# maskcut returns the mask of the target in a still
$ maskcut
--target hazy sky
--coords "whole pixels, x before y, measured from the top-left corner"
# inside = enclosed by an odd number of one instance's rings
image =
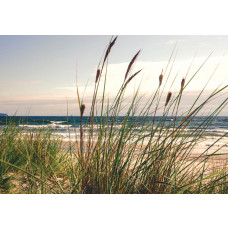
[[[84,96],[84,101],[88,107],[90,103],[94,83],[96,68],[109,41],[110,36],[0,36],[0,113],[6,113],[12,115],[17,112],[17,115],[66,115],[67,111],[67,99],[69,104],[69,115],[78,115],[79,112],[76,101],[75,77],[76,73],[76,63],[77,61],[79,92],[83,94],[86,83],[87,87]],[[189,79],[212,51],[213,53],[205,65],[200,71],[197,76],[190,84],[184,95],[183,106],[188,107],[191,103],[193,97],[197,95],[199,90],[203,87],[218,63],[221,63],[214,76],[208,85],[204,95],[207,95],[220,84],[226,85],[228,81],[228,36],[141,36],[119,36],[115,46],[114,46],[109,59],[107,94],[111,99],[122,82],[128,63],[138,50],[142,50],[134,70],[143,68],[142,72],[132,83],[126,94],[130,96],[141,81],[141,93],[147,93],[148,97],[157,86],[159,74],[166,66],[171,53],[176,42],[178,43],[175,52],[176,58],[166,87],[169,91],[172,80],[177,74],[177,79],[170,89],[174,92],[179,90],[181,80],[186,74],[194,56],[196,56],[187,77]],[[215,103],[221,102],[224,97],[227,97],[227,93]],[[226,108],[221,114],[226,116],[228,112]],[[206,111],[208,111],[214,107],[212,103]],[[168,77],[169,68],[166,74]]]

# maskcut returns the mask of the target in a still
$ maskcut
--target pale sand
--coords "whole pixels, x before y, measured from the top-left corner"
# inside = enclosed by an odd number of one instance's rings
[[[223,147],[224,143],[218,145],[214,145],[214,146],[210,148],[206,144],[200,143],[193,148],[193,149],[189,155],[184,160],[178,159],[182,164],[182,168],[187,167],[186,171],[193,175],[197,175],[201,174],[203,169],[204,169],[204,177],[218,172],[222,170],[228,170],[228,149],[227,145]],[[68,149],[71,143],[72,149],[76,149],[76,145],[75,141],[70,141],[66,142],[63,142],[63,146],[64,150]],[[133,163],[131,165],[132,169],[134,166],[134,162],[140,154],[140,146],[136,146],[136,152],[134,155]],[[207,156],[215,153],[220,154],[225,154],[223,155],[219,155]],[[206,161],[205,166],[204,165],[204,161]],[[219,152],[217,150],[220,148]],[[206,153],[204,151],[208,150]],[[86,142],[85,145],[86,147]]]
[[[202,159],[209,156],[207,155],[212,155],[214,156],[210,156],[209,160],[214,162],[219,161],[219,162],[224,161],[228,161],[228,137],[227,137],[217,142],[214,146],[213,144],[216,140],[216,138],[207,138],[204,140],[196,144],[196,145],[191,152],[188,157],[190,159],[194,159],[200,156],[201,154],[201,159]],[[68,148],[70,144],[75,149],[76,149],[76,145],[75,141],[63,141],[63,148],[66,149]],[[140,153],[140,150],[141,146],[139,145],[135,148],[139,151],[137,152]],[[148,144],[146,143],[143,145],[145,146]],[[84,143],[86,147],[86,142],[84,142]],[[218,154],[220,155],[215,155]]]

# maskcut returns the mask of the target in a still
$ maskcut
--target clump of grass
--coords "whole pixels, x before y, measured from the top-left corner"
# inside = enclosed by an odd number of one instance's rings
[[[137,95],[139,90],[137,90],[119,127],[118,120],[122,105],[121,101],[124,99],[124,93],[131,80],[139,74],[141,70],[129,76],[133,65],[140,52],[139,50],[130,62],[123,77],[124,81],[119,90],[112,104],[105,100],[105,86],[107,74],[107,69],[103,75],[105,78],[101,103],[97,104],[97,93],[99,82],[103,72],[101,71],[96,79],[97,86],[92,100],[93,110],[97,108],[96,114],[100,112],[101,122],[97,121],[98,139],[92,146],[87,147],[87,153],[84,154],[86,162],[82,165],[83,169],[79,168],[78,172],[82,175],[72,193],[164,193],[186,193],[194,192],[194,187],[199,183],[203,186],[205,181],[215,176],[220,175],[220,173],[210,173],[210,176],[206,176],[202,167],[205,161],[204,152],[196,157],[193,161],[189,162],[189,157],[195,146],[199,143],[207,128],[219,113],[227,104],[227,98],[204,120],[202,124],[191,133],[185,137],[180,137],[196,115],[213,99],[219,94],[227,88],[227,86],[216,90],[203,102],[199,105],[195,107],[196,101],[192,106],[190,110],[186,112],[181,121],[177,123],[178,116],[177,115],[184,90],[200,69],[186,82],[186,78],[182,79],[179,93],[175,98],[170,90],[165,101],[163,116],[157,126],[153,126],[156,114],[149,123],[145,120],[153,113],[162,108],[161,99],[164,90],[159,89],[165,76],[161,73],[157,90],[147,103],[147,105],[137,111],[141,98]],[[89,139],[92,140],[94,134],[93,129],[93,122],[89,122],[87,127],[91,127],[90,135]],[[170,116],[174,118],[174,122],[170,121],[168,128],[164,124]],[[96,119],[94,112],[91,112],[89,120]],[[137,119],[142,120],[141,125],[137,126]],[[192,166],[198,172],[191,172]],[[144,134],[149,130],[151,132],[148,136]],[[135,129],[139,127],[140,130],[135,134]],[[104,58],[102,66],[103,67],[107,58]],[[201,187],[199,193],[204,193]],[[209,156],[214,157],[216,153]],[[98,106],[103,106],[100,110]],[[197,99],[201,96],[201,92]],[[106,105],[106,109],[102,108]]]
[[[185,131],[198,113],[211,101],[217,98],[228,86],[216,89],[203,101],[197,105],[197,101],[201,98],[203,89],[189,109],[178,117],[178,115],[184,90],[197,74],[205,62],[199,68],[188,80],[184,77],[180,84],[180,89],[177,93],[170,88],[167,97],[163,99],[164,91],[172,69],[167,73],[173,57],[173,52],[165,70],[158,78],[157,88],[144,105],[141,104],[144,97],[139,95],[139,87],[126,108],[123,104],[126,90],[134,78],[140,75],[141,70],[134,72],[133,66],[141,51],[138,51],[130,61],[115,98],[111,102],[106,95],[106,85],[108,78],[108,59],[117,41],[117,36],[110,40],[104,56],[98,66],[94,86],[94,90],[91,103],[90,114],[84,126],[82,122],[86,108],[81,98],[77,86],[78,107],[80,112],[81,120],[79,135],[75,142],[70,142],[67,151],[63,151],[60,140],[53,140],[51,133],[40,130],[22,135],[23,131],[12,125],[2,132],[0,145],[1,151],[1,174],[0,178],[2,190],[10,180],[4,180],[11,171],[24,176],[21,181],[26,183],[26,188],[21,192],[36,193],[149,193],[227,193],[227,163],[215,168],[211,168],[210,161],[214,158],[225,155],[219,153],[220,148],[209,154],[207,153],[213,145],[198,155],[192,156],[195,147],[201,141],[210,125],[216,117],[227,104],[228,98],[224,99],[219,105],[190,132],[186,134]],[[163,114],[155,125],[158,110],[163,110]],[[216,138],[214,145],[226,137],[228,133]],[[124,107],[126,111],[124,116],[119,116]],[[5,188],[5,192],[10,191]]]
[[[63,155],[60,155],[59,152],[61,148],[61,140],[55,140],[50,136],[52,136],[51,132],[48,132],[43,129],[32,131],[26,132],[21,129],[17,128],[13,122],[10,122],[6,127],[1,130],[0,135],[0,160],[1,164],[0,169],[0,188],[2,192],[9,191],[12,186],[8,183],[11,179],[15,179],[15,175],[23,175],[23,177],[26,177],[24,184],[28,186],[27,191],[31,193],[34,193],[32,189],[28,188],[34,185],[43,185],[46,179],[50,178],[58,172],[61,159],[63,159]]]

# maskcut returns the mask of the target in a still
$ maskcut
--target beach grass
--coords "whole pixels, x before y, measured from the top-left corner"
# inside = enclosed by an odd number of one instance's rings
[[[213,110],[189,133],[184,132],[193,120],[210,102],[214,100],[227,90],[228,85],[215,89],[207,98],[199,103],[206,87],[202,88],[197,97],[186,112],[179,114],[183,92],[204,65],[207,59],[202,64],[196,72],[188,78],[183,77],[180,83],[179,91],[165,90],[170,73],[167,69],[171,65],[174,58],[172,53],[165,69],[157,78],[157,89],[152,91],[149,99],[141,105],[143,97],[139,94],[140,87],[135,91],[130,102],[124,107],[125,92],[127,88],[142,70],[134,72],[134,65],[140,54],[139,50],[130,61],[116,96],[112,101],[107,98],[106,83],[108,79],[108,59],[117,41],[117,37],[113,37],[110,42],[98,66],[94,86],[94,92],[91,98],[91,107],[86,107],[81,96],[77,85],[76,89],[81,121],[79,133],[79,137],[74,141],[69,141],[63,150],[63,142],[59,139],[53,138],[53,133],[43,129],[28,131],[18,128],[13,121],[8,123],[0,132],[0,193],[35,193],[118,194],[177,194],[228,193],[227,170],[227,164],[224,159],[225,153],[220,153],[223,146],[218,148],[212,153],[208,153],[212,146],[227,137],[227,133],[221,136],[215,137],[214,144],[196,155],[192,156],[193,151],[205,135],[208,128],[228,103],[227,97]],[[159,123],[155,124],[155,120],[158,110],[163,110]],[[119,118],[124,109],[126,110],[121,123],[119,123]],[[91,114],[87,117],[83,116],[86,111]],[[221,162],[215,165],[214,158]],[[87,120],[83,124],[83,118]]]

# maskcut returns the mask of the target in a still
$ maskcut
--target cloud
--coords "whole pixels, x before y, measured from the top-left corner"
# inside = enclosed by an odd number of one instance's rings
[[[79,83],[78,88],[81,93],[84,93],[85,90],[85,93],[89,94],[93,93],[94,89],[94,82],[92,85],[92,83],[88,85],[84,85],[80,84]],[[54,87],[53,90],[69,91],[76,92],[76,85],[69,85],[71,86],[67,85],[69,86],[64,86]]]
[[[79,111],[78,104],[76,96],[72,96],[66,97],[64,95],[56,94],[51,95],[46,94],[39,96],[34,96],[4,97],[0,96],[0,105],[1,109],[0,112],[6,113],[12,116],[17,110],[17,115],[26,115],[29,109],[30,115],[66,115],[68,110],[69,115],[79,115]],[[184,91],[182,99],[179,110],[180,110],[179,114],[183,113],[190,108],[193,103],[198,96],[200,92],[198,91]],[[227,97],[228,93],[226,92],[222,96],[217,98],[209,103],[205,106],[200,114],[208,114],[218,106]],[[92,97],[88,95],[83,97],[83,102],[86,106],[85,115],[89,115]],[[132,95],[126,95],[122,105],[125,107],[121,113],[121,115],[124,115],[132,100]],[[147,101],[152,95],[152,93],[147,93],[140,101],[138,105],[138,111],[145,105]],[[211,93],[211,91],[204,91],[199,100],[195,105],[195,107],[204,101]],[[160,105],[163,106],[166,100],[167,92],[164,92],[161,98]],[[228,106],[219,114],[222,115],[226,115],[228,111]],[[162,108],[158,110],[157,114],[161,115],[164,109]],[[103,98],[99,95],[97,104]],[[113,101],[113,97],[109,99],[110,105]],[[105,97],[106,101],[104,108],[107,102],[108,94]],[[178,93],[173,93],[174,98]],[[139,98],[142,97],[139,93]]]
[[[173,45],[177,43],[183,42],[186,40],[184,39],[177,39],[175,40],[169,40],[164,43],[167,45]]]
[[[63,86],[61,87],[56,87],[52,89],[57,90],[66,90],[75,91],[75,88],[77,87],[73,86]]]
[[[165,86],[164,90],[179,91],[182,78],[186,77],[188,71],[186,81],[187,83],[196,72],[198,72],[192,81],[189,84],[186,89],[188,91],[200,91],[207,84],[206,91],[213,90],[220,85],[226,85],[228,82],[228,56],[224,57],[216,56],[210,58],[209,58],[203,67],[199,69],[207,57],[199,57],[195,59],[189,71],[188,70],[191,63],[193,59],[177,60],[173,63],[171,62],[168,67],[165,73],[162,86],[166,85]],[[139,60],[136,64],[132,73],[133,73],[140,69],[144,70],[134,78],[130,83],[127,90],[127,94],[132,94],[140,85],[140,90],[142,93],[155,91],[158,85],[158,79],[160,74],[162,70],[165,71],[168,62],[162,61],[158,62],[150,61],[145,62]],[[116,94],[120,87],[123,82],[124,77],[128,64],[129,63],[120,63],[116,64],[110,64],[108,68],[107,82],[106,91],[109,91],[109,94],[112,95]],[[211,76],[213,72],[216,68],[218,63],[220,64],[218,68],[215,72],[213,77],[208,81]],[[102,81],[104,81],[104,74],[102,77]]]
[[[0,94],[0,102],[1,112],[12,114],[19,109],[21,114],[24,115],[28,109],[31,110],[30,115],[66,115],[67,111],[67,103],[68,101],[69,115],[79,115],[79,111],[77,101],[76,87],[75,84],[66,84],[66,85],[54,87],[50,93],[42,94],[32,94],[28,96],[24,95],[17,96]],[[190,83],[183,95],[183,99],[181,109],[183,111],[190,107],[190,106],[199,93],[200,90],[204,87],[218,63],[220,64],[212,79],[208,84],[204,92],[204,97],[208,96],[212,90],[221,84],[227,85],[228,80],[228,57],[212,56],[206,63],[196,76]],[[126,99],[124,104],[128,105],[132,98],[134,92],[140,87],[140,91],[139,95],[146,94],[139,105],[143,105],[146,101],[154,92],[157,88],[159,80],[158,79],[162,69],[165,71],[168,62],[162,61],[158,62],[152,61],[140,61],[135,64],[132,74],[143,67],[143,71],[130,82],[125,93]],[[203,63],[207,57],[196,57],[189,72],[188,69],[193,59],[176,60],[173,65],[172,61],[165,72],[162,86],[165,86],[164,91],[164,95],[160,101],[164,103],[167,92],[171,90],[174,94],[179,91],[182,78],[185,77],[188,71],[186,82],[191,78]],[[124,63],[109,64],[108,69],[106,90],[105,97],[106,101],[109,98],[111,102],[121,87],[128,64],[128,62],[122,62]],[[95,74],[87,86],[79,82],[79,94],[86,106],[86,115],[88,115],[94,90],[94,86]],[[6,82],[18,86],[39,84],[43,81],[25,81],[21,82],[15,81],[13,82]],[[223,98],[217,98],[218,102],[208,104],[205,108],[205,112],[208,112],[224,99],[224,95]],[[101,78],[100,85],[98,92],[98,99],[101,99],[104,84],[104,73]],[[227,107],[220,115],[226,115],[228,111]],[[93,72],[97,72],[95,68]],[[7,88],[6,83],[4,88]]]
[[[35,80],[37,81],[1,81],[1,83],[0,81],[1,85],[8,86],[25,86],[37,84],[40,84],[44,81],[40,80]]]

